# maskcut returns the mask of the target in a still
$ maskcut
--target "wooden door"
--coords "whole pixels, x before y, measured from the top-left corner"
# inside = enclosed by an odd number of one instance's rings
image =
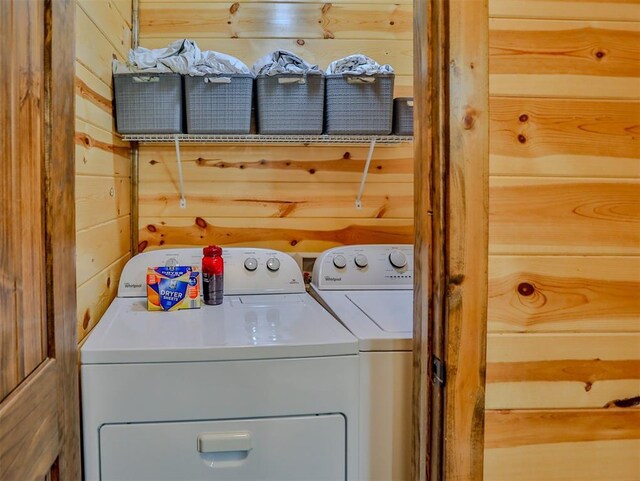
[[[0,217],[0,481],[25,481],[44,478],[66,480],[80,479],[79,415],[75,302],[74,168],[73,160],[74,88],[73,0],[0,0],[0,11]]]

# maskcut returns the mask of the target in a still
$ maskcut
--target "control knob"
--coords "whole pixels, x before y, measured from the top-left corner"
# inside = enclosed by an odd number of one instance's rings
[[[280,266],[280,262],[278,258],[274,257],[272,257],[267,260],[266,264],[269,271],[275,272],[279,270]]]
[[[368,263],[368,261],[367,257],[363,254],[359,254],[355,257],[354,261],[357,267],[362,268],[363,268],[367,267]]]
[[[389,260],[393,267],[398,268],[404,268],[407,264],[407,260],[406,255],[402,252],[398,250],[392,250],[389,255]]]
[[[257,268],[258,263],[256,259],[252,257],[245,259],[244,264],[244,266],[246,270],[251,272],[256,270]]]
[[[345,267],[347,263],[346,258],[342,255],[336,255],[333,259],[333,263],[336,268],[341,269]]]

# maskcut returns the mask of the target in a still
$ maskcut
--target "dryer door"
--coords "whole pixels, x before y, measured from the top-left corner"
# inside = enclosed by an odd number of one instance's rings
[[[201,480],[240,481],[344,481],[346,476],[346,459],[345,418],[339,414],[331,415],[195,422],[177,422],[105,425],[100,430],[100,461],[102,481],[130,480],[169,481]]]

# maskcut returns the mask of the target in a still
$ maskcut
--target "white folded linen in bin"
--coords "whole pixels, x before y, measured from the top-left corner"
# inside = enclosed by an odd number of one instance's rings
[[[130,50],[127,63],[122,63],[117,60],[113,61],[113,74],[134,73],[176,73],[196,76],[222,74],[251,74],[250,69],[241,61],[233,56],[213,51],[201,51],[195,42],[187,39],[173,41],[168,47],[160,49],[149,49],[142,47]]]
[[[381,65],[369,57],[362,54],[355,54],[337,60],[330,63],[326,71],[327,75],[336,74],[366,75],[387,74],[391,74],[395,72],[389,64]]]
[[[227,74],[251,74],[249,67],[237,58],[226,54],[214,51],[203,51],[200,60],[189,73],[191,75],[204,75]]]
[[[282,50],[277,50],[262,57],[255,62],[252,68],[253,75],[264,75],[271,76],[281,74],[321,74],[322,72],[318,65],[310,64],[300,57],[290,51]]]

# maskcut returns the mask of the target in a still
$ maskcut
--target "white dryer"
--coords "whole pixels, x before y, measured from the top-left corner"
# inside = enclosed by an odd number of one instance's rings
[[[321,254],[315,262],[312,277],[312,295],[359,339],[360,363],[360,474],[362,481],[410,480],[411,438],[412,342],[413,332],[413,245],[356,245],[333,248]]]
[[[164,249],[135,256],[127,264],[120,280],[118,295],[81,348],[81,369],[85,481],[200,480],[321,481],[358,479],[358,341],[305,292],[301,272],[291,256],[266,249],[232,248],[223,250],[225,268],[223,305],[171,312],[147,312],[145,276],[147,267],[175,264],[192,265],[201,263],[202,249]]]

